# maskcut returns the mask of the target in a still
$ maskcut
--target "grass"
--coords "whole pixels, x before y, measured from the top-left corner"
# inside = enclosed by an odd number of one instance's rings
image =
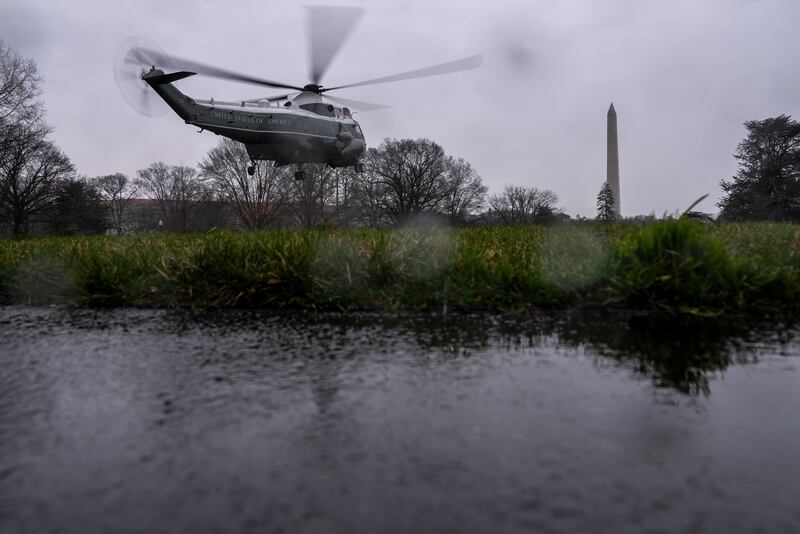
[[[601,225],[494,227],[457,230],[345,230],[240,232],[216,231],[200,234],[148,234],[120,237],[51,238],[0,241],[0,304],[162,307],[203,307],[407,310],[516,310],[586,306],[609,306],[705,315],[754,310],[783,310],[796,308],[800,291],[800,227],[786,224],[704,224],[683,219],[662,221],[645,226]]]

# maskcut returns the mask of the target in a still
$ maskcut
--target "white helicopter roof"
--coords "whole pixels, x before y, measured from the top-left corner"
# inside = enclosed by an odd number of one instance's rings
[[[273,114],[277,112],[303,115],[318,118],[337,119],[355,122],[352,116],[345,115],[345,110],[350,111],[349,109],[332,104],[334,111],[339,110],[333,117],[324,115],[305,109],[301,109],[301,105],[318,103],[327,104],[322,96],[313,92],[305,91],[300,93],[292,99],[285,99],[292,104],[287,106],[285,101],[282,105],[279,101],[274,103],[266,100],[255,102],[249,102],[245,101],[237,102],[215,100],[213,97],[209,100],[194,99],[196,103],[214,106],[215,108],[241,111],[243,108],[252,113],[267,114]]]

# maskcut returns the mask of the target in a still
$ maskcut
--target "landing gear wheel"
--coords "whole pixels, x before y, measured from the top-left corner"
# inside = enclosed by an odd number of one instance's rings
[[[361,174],[359,173],[363,173],[366,171],[366,167],[364,163],[356,163],[354,167],[355,172]]]
[[[305,179],[305,175],[304,171],[296,171],[294,174],[295,181],[296,180],[303,180]]]
[[[253,176],[255,173],[255,165],[251,165],[247,167],[247,172],[249,176]]]

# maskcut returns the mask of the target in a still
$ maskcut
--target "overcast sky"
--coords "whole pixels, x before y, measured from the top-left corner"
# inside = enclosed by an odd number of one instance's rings
[[[442,145],[447,153],[470,160],[494,193],[507,183],[555,190],[568,214],[594,216],[596,195],[605,178],[606,111],[613,100],[619,122],[622,211],[626,215],[670,212],[686,207],[705,192],[711,196],[699,209],[716,211],[720,179],[730,177],[737,169],[732,154],[745,132],[741,122],[787,113],[800,118],[800,37],[796,34],[800,0],[407,0],[346,3],[366,7],[365,15],[326,73],[324,85],[354,82],[484,52],[482,69],[440,77],[345,90],[339,95],[391,105],[391,109],[356,114],[372,147],[384,138],[429,137]],[[212,133],[199,134],[173,114],[148,119],[129,107],[115,85],[112,68],[114,54],[121,41],[132,34],[148,37],[173,54],[293,84],[306,84],[308,68],[304,4],[325,2],[160,0],[110,1],[1,0],[0,7],[0,38],[37,62],[44,78],[45,100],[56,141],[83,174],[132,173],[155,161],[194,166],[218,140]],[[194,97],[232,100],[279,93],[257,87],[196,77],[178,83],[182,91]]]

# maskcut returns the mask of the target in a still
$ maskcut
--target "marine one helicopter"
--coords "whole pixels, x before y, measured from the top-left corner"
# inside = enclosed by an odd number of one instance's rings
[[[115,79],[126,100],[142,114],[153,116],[160,114],[152,100],[156,94],[186,123],[243,143],[251,160],[248,173],[253,176],[257,160],[274,161],[276,166],[296,164],[295,179],[304,179],[303,163],[325,163],[332,167],[353,167],[356,172],[364,172],[364,164],[360,161],[367,147],[364,135],[350,108],[368,111],[387,107],[370,103],[329,96],[328,91],[439,75],[477,68],[482,64],[482,56],[478,55],[397,74],[331,87],[321,85],[323,74],[362,14],[361,8],[334,6],[314,6],[307,8],[310,36],[310,83],[300,86],[252,76],[167,54],[156,45],[141,38],[129,38],[120,45],[115,61]],[[290,93],[232,102],[193,99],[179,91],[172,83],[197,74],[273,88],[290,89]]]

